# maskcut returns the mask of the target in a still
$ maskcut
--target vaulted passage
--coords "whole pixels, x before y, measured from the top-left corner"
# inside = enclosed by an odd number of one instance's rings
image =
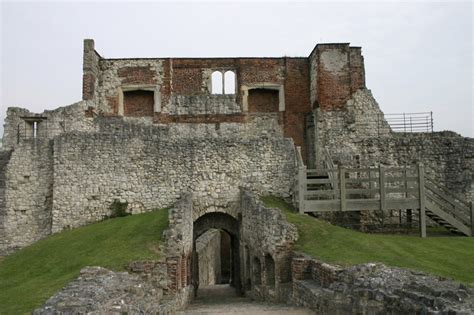
[[[227,214],[214,212],[206,214],[195,221],[193,225],[193,254],[192,273],[193,277],[192,281],[196,289],[196,295],[199,295],[199,288],[221,284],[228,284],[235,289],[237,294],[241,293],[240,265],[239,242],[240,238],[239,231],[239,221]]]

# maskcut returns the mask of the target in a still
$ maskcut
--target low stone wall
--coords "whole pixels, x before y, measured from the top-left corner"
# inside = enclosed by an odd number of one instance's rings
[[[293,291],[291,302],[297,305],[309,307],[319,314],[341,314],[350,313],[375,314],[473,314],[474,304],[474,292],[463,285],[443,278],[429,276],[421,272],[386,266],[381,264],[363,264],[345,268],[325,263],[301,254],[296,254],[292,261]]]
[[[299,236],[295,227],[286,221],[285,217],[279,209],[266,208],[256,195],[248,191],[243,191],[241,197],[242,220],[241,233],[241,264],[243,268],[242,276],[244,281],[245,294],[257,298],[273,301],[277,301],[286,302],[289,292],[289,285],[291,282],[291,268],[292,246]]]
[[[47,301],[42,307],[35,310],[33,314],[100,314],[122,313],[139,314],[172,314],[184,308],[192,299],[194,295],[194,288],[191,283],[192,225],[192,195],[186,192],[169,211],[169,228],[164,231],[164,241],[160,247],[163,257],[156,261],[136,261],[129,263],[128,272],[116,272],[100,267],[86,267],[82,269],[79,277],[71,282]]]

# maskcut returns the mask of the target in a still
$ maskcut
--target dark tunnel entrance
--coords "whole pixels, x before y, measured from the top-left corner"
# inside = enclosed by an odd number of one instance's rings
[[[197,295],[200,288],[216,285],[227,284],[234,288],[237,294],[241,295],[240,262],[240,251],[239,246],[240,240],[238,220],[225,213],[214,212],[203,215],[194,222],[193,227],[193,245],[192,280]]]

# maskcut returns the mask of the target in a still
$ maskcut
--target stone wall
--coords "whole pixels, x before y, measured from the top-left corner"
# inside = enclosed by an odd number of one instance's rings
[[[346,103],[357,90],[365,88],[365,74],[364,63],[360,47],[350,47],[349,44],[318,44],[309,57],[311,79],[310,84],[310,101],[313,108],[319,108],[324,111],[338,110],[345,109]]]
[[[4,204],[5,208],[0,212],[1,237],[3,245],[0,249],[0,253],[7,253],[16,249],[30,244],[50,234],[51,230],[51,213],[53,197],[53,165],[51,140],[46,139],[33,139],[21,142],[11,154],[7,167],[3,169],[5,180]]]
[[[194,296],[194,289],[191,283],[191,257],[193,237],[192,232],[192,195],[188,193],[183,193],[178,201],[169,211],[169,228],[164,231],[163,242],[159,247],[161,256],[160,260],[136,261],[130,262],[127,268],[127,272],[118,272],[99,267],[86,267],[82,269],[79,276],[45,302],[43,306],[35,310],[33,314],[41,315],[62,313],[80,314],[84,313],[91,314],[129,313],[134,314],[173,314],[178,310],[184,309]]]
[[[82,93],[83,91],[82,100],[91,100],[96,101],[96,92],[98,88],[100,68],[99,65],[99,61],[101,57],[95,50],[95,45],[92,39],[84,39],[83,62],[83,70]]]
[[[474,307],[474,292],[469,288],[461,284],[439,277],[435,278],[419,272],[371,263],[344,268],[322,262],[301,254],[296,254],[292,261],[293,289],[291,303],[308,307],[318,314],[336,314],[349,313],[372,314],[471,314]]]
[[[221,232],[215,229],[211,229],[203,234],[195,241],[196,243],[195,248],[199,265],[198,267],[199,273],[199,284],[201,287],[210,285],[219,284],[221,283]]]
[[[212,133],[196,132],[193,138],[193,129],[200,130],[198,126],[189,130],[183,129],[179,134],[173,134],[170,129],[153,127],[146,128],[130,125],[130,129],[123,129],[123,133],[115,134],[90,134],[72,133],[59,136],[54,140],[54,194],[52,218],[52,231],[56,232],[65,228],[74,227],[100,220],[110,215],[109,206],[115,198],[129,203],[131,212],[136,213],[156,208],[162,208],[173,204],[182,191],[192,191],[195,196],[195,219],[211,208],[225,208],[239,200],[239,187],[243,186],[258,191],[283,196],[289,196],[294,170],[294,151],[292,142],[288,139],[268,137],[240,137],[246,133],[239,133],[239,126],[231,126],[235,134],[229,137],[221,136],[213,129]]]
[[[400,133],[392,132],[383,115],[377,103],[368,90],[361,89],[354,93],[346,105],[347,111],[330,111],[314,110],[314,127],[307,130],[309,139],[315,139],[309,144],[310,152],[314,152],[315,161],[310,159],[309,165],[322,166],[322,160],[324,156],[324,147],[328,150],[333,160],[337,164],[350,165],[354,167],[375,166],[380,164],[396,166],[411,165],[421,162],[426,166],[428,175],[454,192],[463,194],[467,198],[472,198],[473,194],[474,148],[474,139],[460,136],[453,132],[413,133]]]
[[[241,274],[244,281],[246,295],[267,300],[285,302],[288,297],[291,280],[291,260],[292,254],[291,249],[298,236],[296,228],[287,222],[282,212],[278,209],[272,209],[266,208],[258,198],[253,194],[247,191],[243,191],[241,198],[242,219],[241,232],[241,262],[242,270]]]
[[[92,116],[88,115],[93,107],[95,106],[93,102],[89,101],[81,101],[70,105],[51,110],[46,110],[41,113],[33,113],[26,109],[15,107],[9,107],[7,110],[7,116],[5,120],[3,139],[3,149],[9,150],[14,148],[24,140],[28,140],[34,138],[32,120],[38,121],[36,138],[45,139],[51,139],[62,133],[74,131],[94,131],[95,129]]]

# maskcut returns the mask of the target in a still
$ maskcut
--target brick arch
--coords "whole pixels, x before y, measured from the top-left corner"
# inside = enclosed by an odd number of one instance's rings
[[[232,216],[228,214],[220,212],[211,212],[203,215],[194,221],[193,226],[193,261],[192,265],[193,271],[192,273],[193,277],[192,281],[197,292],[199,285],[199,270],[195,246],[195,242],[197,238],[210,229],[217,229],[225,231],[230,235],[231,241],[232,265],[232,279],[229,285],[234,286],[238,294],[242,293],[241,279],[240,274],[240,222]]]

